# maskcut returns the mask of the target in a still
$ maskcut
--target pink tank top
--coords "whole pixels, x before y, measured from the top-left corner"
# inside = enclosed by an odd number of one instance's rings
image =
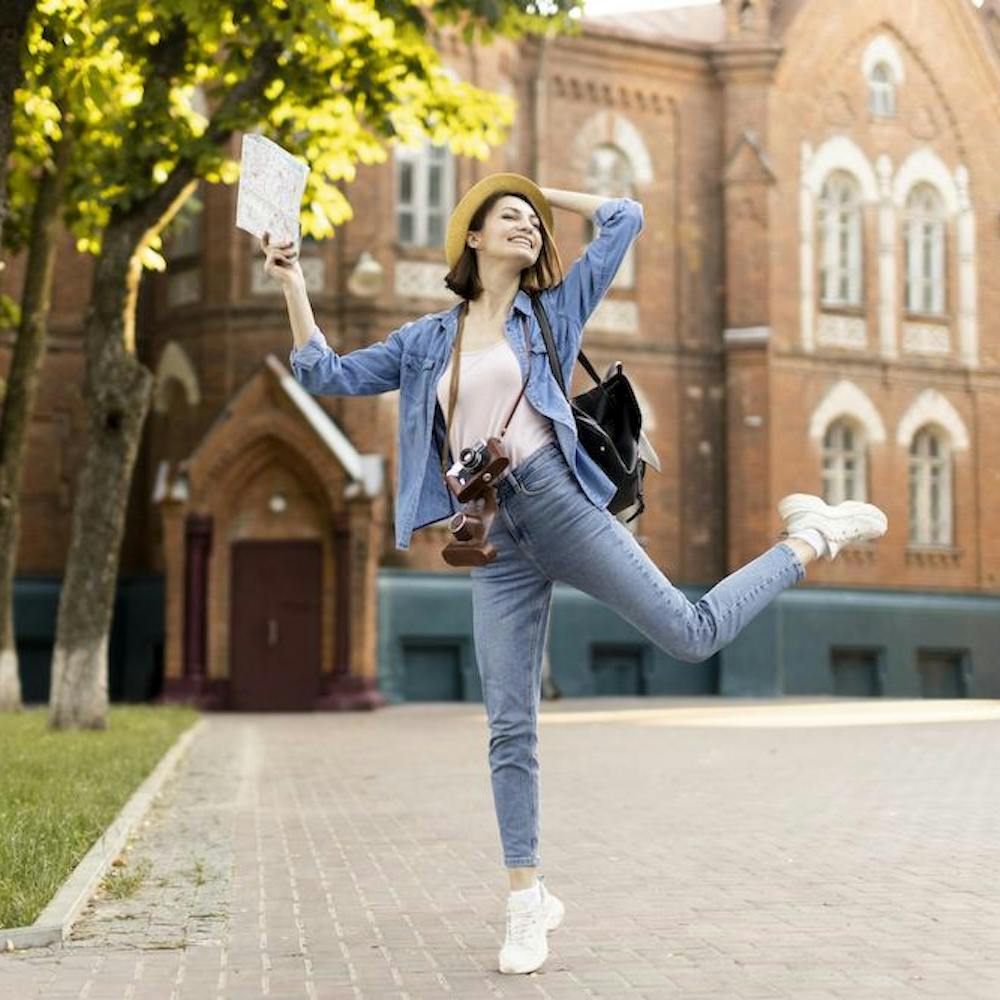
[[[448,430],[452,459],[456,462],[462,448],[499,434],[521,389],[522,377],[518,361],[506,338],[489,348],[460,352],[459,385],[452,425]],[[540,447],[557,439],[551,420],[538,412],[525,394],[519,402],[502,440],[504,449],[511,461],[510,468],[516,467]],[[452,364],[450,360],[438,383],[437,398],[447,419]]]

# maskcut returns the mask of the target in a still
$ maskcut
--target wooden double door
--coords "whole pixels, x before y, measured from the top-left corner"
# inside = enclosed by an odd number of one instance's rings
[[[313,710],[321,689],[321,660],[322,553],[319,541],[268,541],[248,540],[234,543],[231,550],[230,615],[230,706],[240,711],[294,711]]]

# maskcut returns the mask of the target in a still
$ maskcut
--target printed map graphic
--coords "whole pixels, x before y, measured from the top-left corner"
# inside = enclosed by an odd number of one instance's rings
[[[241,171],[238,189],[236,226],[259,238],[267,231],[270,243],[293,241],[297,250],[299,243],[299,213],[309,167],[294,157],[279,145],[258,134],[244,134],[242,145]]]

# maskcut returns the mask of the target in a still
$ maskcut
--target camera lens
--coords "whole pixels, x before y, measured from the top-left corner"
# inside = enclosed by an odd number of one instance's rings
[[[463,512],[459,512],[452,517],[449,523],[449,528],[457,540],[462,541],[466,541],[472,538],[475,525],[473,520],[469,516]]]
[[[460,460],[464,468],[468,471],[474,473],[485,464],[485,456],[480,449],[468,447],[462,450],[460,454]]]

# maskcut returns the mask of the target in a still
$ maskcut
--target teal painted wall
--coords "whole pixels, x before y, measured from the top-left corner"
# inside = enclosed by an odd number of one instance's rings
[[[867,677],[877,695],[920,698],[925,692],[921,658],[948,661],[959,676],[930,694],[961,693],[969,697],[1000,698],[1000,596],[799,588],[787,591],[728,647],[702,665],[673,660],[608,608],[570,587],[555,585],[549,642],[554,680],[565,698],[615,693],[736,696],[825,695],[840,693],[830,661],[836,651],[850,690],[864,694],[856,680]],[[425,573],[386,569],[379,572],[379,682],[384,695],[392,703],[423,698],[482,701],[474,652],[470,580],[465,574]],[[162,686],[163,634],[163,579],[157,576],[122,580],[115,605],[109,654],[110,694],[113,701],[147,701],[157,696]],[[23,693],[29,704],[47,701],[52,645],[59,596],[59,580],[21,577],[15,583],[15,622]],[[705,588],[684,588],[689,599],[697,600]]]
[[[465,574],[421,573],[402,570],[382,570],[379,575],[379,680],[381,693],[391,702],[449,697],[467,701],[481,701],[481,687],[474,651],[470,578]],[[667,655],[611,610],[571,587],[554,585],[549,641],[553,677],[563,697],[588,696],[605,693],[710,695],[718,690],[718,657],[701,664],[686,664]],[[697,599],[703,591],[684,589],[690,599]]]
[[[833,694],[832,652],[869,654],[876,665],[878,689],[875,693],[892,697],[922,697],[921,659],[937,658],[943,653],[961,665],[966,697],[1000,698],[1000,597],[994,596],[838,589],[798,588],[787,591],[721,654],[720,694],[753,696]]]
[[[115,602],[109,645],[109,698],[116,702],[138,702],[150,700],[159,694],[162,683],[164,620],[164,592],[163,577],[133,577],[120,582]],[[23,698],[26,703],[45,703],[48,699],[51,671],[51,661],[61,581],[49,578],[19,578],[15,581],[14,604],[14,620]]]
[[[747,696],[863,694],[903,697],[962,695],[983,698],[1000,697],[1000,596],[964,595],[810,588],[787,590],[728,647],[701,665],[674,660],[611,610],[573,588],[558,584],[554,587],[549,646],[554,680],[564,697],[589,696],[605,693]],[[474,653],[470,580],[467,575],[384,570],[379,575],[379,678],[381,691],[390,702],[429,699],[482,700]],[[682,587],[689,599],[698,600],[705,588]]]

